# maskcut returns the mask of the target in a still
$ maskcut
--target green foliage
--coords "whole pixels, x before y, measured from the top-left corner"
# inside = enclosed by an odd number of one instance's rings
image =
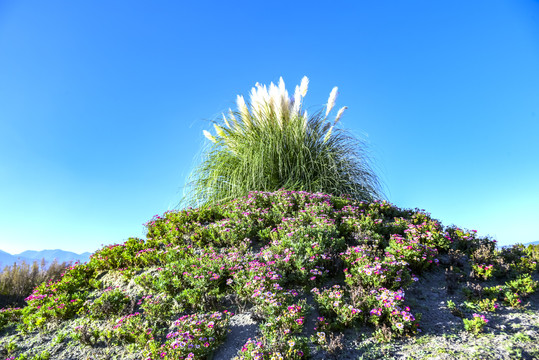
[[[360,320],[362,310],[355,308],[350,304],[350,300],[346,293],[346,289],[342,288],[338,285],[334,285],[331,289],[324,289],[321,293],[316,287],[312,291],[315,297],[315,300],[319,305],[321,313],[331,319],[331,324],[337,329],[341,329],[349,327]]]
[[[196,309],[201,309],[215,301],[217,297],[220,297],[220,291],[224,286],[224,280],[227,274],[223,266],[226,260],[224,254],[219,253],[212,249],[208,249],[203,255],[197,257],[196,255],[171,263],[162,268],[158,268],[156,274],[143,274],[136,277],[135,282],[149,290],[154,294],[159,294],[163,293],[174,297],[178,302],[184,306]]]
[[[480,300],[477,304],[480,311],[496,312],[495,311],[500,306],[496,303],[497,299],[492,299],[487,298]]]
[[[14,341],[10,341],[4,345],[4,350],[7,354],[8,356],[17,351],[19,347],[18,346]]]
[[[234,359],[241,360],[270,360],[274,359],[279,360],[290,359],[292,360],[303,359],[307,357],[309,353],[308,345],[305,339],[300,337],[292,337],[286,342],[282,343],[282,345],[277,348],[272,347],[272,344],[267,344],[257,338],[253,340],[250,337],[238,353],[238,356]]]
[[[530,275],[523,275],[514,280],[507,282],[506,284],[509,289],[510,290],[522,296],[527,296],[535,292],[539,286],[539,282],[532,280]]]
[[[529,274],[527,275],[520,275],[517,279],[508,281],[503,285],[492,286],[484,288],[483,291],[484,296],[492,300],[501,299],[509,306],[514,307],[520,307],[522,304],[522,298],[524,298],[535,292],[539,286],[539,282],[533,280]],[[485,306],[489,306],[486,303]]]
[[[448,300],[447,302],[447,306],[451,313],[455,316],[462,318],[465,316],[459,306],[456,305],[452,300]]]
[[[525,251],[528,257],[533,261],[538,262],[539,260],[539,244],[531,244],[526,247],[525,246]]]
[[[118,289],[107,288],[105,292],[90,305],[88,310],[89,316],[95,319],[104,319],[109,317],[112,315],[116,315],[121,314],[125,311],[127,306],[131,301],[128,295]]]
[[[0,309],[0,332],[6,326],[18,323],[20,319],[22,312],[21,308],[3,308],[5,309]]]
[[[465,330],[477,335],[478,334],[484,331],[484,328],[488,321],[485,317],[485,316],[477,314],[474,313],[472,318],[470,319],[463,319],[464,325]]]
[[[173,314],[182,312],[184,309],[174,301],[172,296],[165,294],[160,294],[156,296],[150,295],[145,296],[137,303],[140,305],[144,315],[149,322],[158,326],[161,325],[166,324],[169,319],[173,316]]]
[[[489,265],[483,264],[472,264],[472,268],[476,276],[477,277],[484,280],[489,280],[493,275],[494,269],[494,265],[490,264]]]
[[[114,338],[121,343],[125,344],[136,343],[140,348],[144,348],[148,342],[152,339],[152,330],[148,321],[144,318],[140,312],[135,312],[118,318],[115,323],[113,333]]]
[[[75,327],[73,333],[73,339],[80,342],[82,345],[93,346],[97,343],[101,335],[101,333],[99,329],[95,327],[90,326],[86,323]]]

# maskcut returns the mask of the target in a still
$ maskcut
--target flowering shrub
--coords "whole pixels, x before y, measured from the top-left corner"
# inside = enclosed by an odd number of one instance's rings
[[[285,358],[294,358],[298,359],[303,357],[307,350],[307,345],[303,337],[299,337],[294,335],[302,332],[305,318],[308,309],[304,300],[295,304],[281,307],[280,311],[267,317],[266,321],[259,326],[263,335],[265,348],[269,354],[278,358],[282,355]]]
[[[146,359],[151,359],[155,360],[160,359],[170,360],[183,359],[197,359],[204,358],[211,354],[216,347],[220,345],[226,334],[226,329],[230,318],[233,314],[227,311],[204,314],[195,314],[182,316],[173,323],[173,327],[170,332],[166,335],[166,341],[160,345],[150,337],[149,349],[145,354]],[[151,335],[152,329],[148,329],[147,333]]]
[[[256,234],[256,227],[249,221],[245,219],[231,219],[225,218],[225,219],[208,224],[197,229],[197,231],[191,236],[191,240],[200,246],[202,246],[210,244],[218,246],[235,246],[240,243],[246,238],[249,238]]]
[[[321,313],[334,319],[334,322],[336,326],[341,328],[348,327],[354,323],[360,318],[362,310],[355,308],[349,303],[349,299],[346,295],[346,290],[339,285],[335,285],[329,289],[324,289],[321,293],[316,287],[311,290],[315,297],[315,300],[320,306]]]
[[[295,281],[303,282],[319,280],[327,274],[326,268],[331,262],[331,252],[340,249],[344,248],[344,239],[340,238],[333,220],[321,216],[311,219],[315,224],[308,226],[301,226],[302,220],[291,218],[283,218],[283,222],[276,229],[270,233],[270,238],[273,240],[266,251],[272,254],[275,259],[279,264],[279,269],[284,270],[294,277]]]
[[[496,303],[497,299],[492,299],[486,298],[481,300],[477,302],[477,304],[480,310],[482,311],[495,312],[497,308],[498,310],[499,305]]]
[[[465,330],[470,332],[474,334],[478,334],[482,332],[483,332],[485,326],[488,322],[484,315],[481,315],[474,313],[472,319],[463,319],[464,325]]]
[[[270,261],[265,262],[263,257],[259,256],[244,265],[239,265],[232,268],[231,278],[227,280],[227,284],[232,287],[239,298],[253,303],[263,307],[267,305],[273,306],[274,305],[280,306],[280,299],[286,292],[279,282],[282,278],[282,274],[276,270],[276,266]]]
[[[196,209],[189,208],[178,211],[168,211],[162,216],[156,215],[149,221],[145,225],[148,230],[147,235],[147,239],[158,239],[167,242],[172,241],[177,244],[182,235],[186,235],[202,226],[202,223],[218,221],[223,218],[218,207],[205,207]]]
[[[521,306],[522,301],[518,293],[514,293],[510,291],[505,291],[503,295],[503,299],[505,303],[509,306],[514,307],[516,308]]]
[[[47,284],[44,283],[36,288],[32,294],[26,300],[28,304],[22,311],[22,316],[23,328],[30,330],[43,327],[48,322],[54,320],[66,320],[75,316],[83,304],[88,294],[87,292],[63,292],[58,290],[62,287],[57,287],[55,283],[51,282]]]
[[[264,346],[263,342],[258,339],[253,339],[249,338],[240,351],[238,356],[233,359],[242,360],[260,360],[268,358],[267,354],[264,350]],[[280,353],[277,358],[283,358]]]
[[[122,244],[117,244],[106,246],[94,253],[91,257],[89,262],[89,266],[97,270],[119,269],[135,265],[134,264],[134,258],[139,251],[144,251],[147,249],[147,245],[143,239],[134,238],[130,238]]]
[[[386,336],[400,336],[406,334],[415,334],[419,329],[419,320],[411,313],[411,309],[407,306],[403,306],[404,298],[404,291],[400,290],[394,291],[382,288],[378,290],[371,290],[370,294],[365,302],[365,306],[369,309],[368,314],[369,314],[368,321],[378,327],[388,324],[392,331]]]
[[[392,235],[389,244],[389,248],[387,252],[395,257],[396,259],[407,262],[412,270],[416,272],[422,271],[430,266],[434,263],[438,264],[438,260],[435,258],[438,252],[436,248],[430,247],[421,243],[421,238],[417,236],[417,231],[419,226],[409,225],[409,228],[404,231],[408,234],[404,237],[398,234]]]
[[[408,264],[406,261],[396,260],[394,256],[388,252],[386,257],[382,258],[378,256],[370,250],[362,246],[349,247],[341,256],[347,266],[344,270],[347,285],[353,286],[360,286],[367,289],[375,289],[383,287],[398,289],[399,288],[408,286],[412,281],[412,277],[408,268]]]
[[[484,280],[489,280],[493,275],[494,269],[494,265],[488,265],[482,264],[478,265],[476,264],[472,264],[472,268],[476,277],[477,277]]]
[[[489,249],[489,252],[494,252],[496,245],[496,241],[485,238],[481,238],[477,237],[477,230],[467,230],[461,229],[455,226],[450,227],[446,228],[446,237],[453,243],[452,247],[465,253],[470,256],[471,256],[473,252],[481,247],[485,247]]]
[[[17,323],[20,319],[22,311],[21,308],[3,308],[5,309],[0,309],[0,331],[7,325],[14,324],[12,323]]]

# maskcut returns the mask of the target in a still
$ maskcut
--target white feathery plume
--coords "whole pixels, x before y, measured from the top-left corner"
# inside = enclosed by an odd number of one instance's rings
[[[299,115],[299,111],[301,106],[301,102],[302,98],[299,86],[296,86],[294,96],[293,110],[292,110],[295,116],[298,115]]]
[[[229,118],[233,123],[234,128],[238,128],[238,123],[236,117],[234,116],[234,112],[229,107]]]
[[[305,97],[308,89],[309,78],[308,80],[307,76],[304,76],[302,79],[300,86],[300,93],[302,97]]]
[[[248,127],[250,127],[251,123],[250,114],[244,99],[243,96],[239,95],[237,97],[237,104],[239,112],[240,112],[243,123]]]
[[[346,106],[345,106],[341,108],[338,112],[334,121],[334,126],[339,121],[342,116],[344,112],[347,108]]]
[[[275,110],[274,105],[275,107],[275,98],[276,100],[279,96],[279,89],[276,85],[271,82],[269,87],[268,94],[269,98],[269,102],[273,110]]]
[[[221,127],[216,124],[214,124],[214,127],[218,136],[222,138],[226,138],[226,135],[224,131]]]
[[[238,95],[237,98],[237,103],[238,109],[242,117],[248,115],[248,109],[246,105],[245,101],[242,95]]]
[[[290,98],[287,90],[286,90],[284,81],[281,76],[279,83],[279,109],[281,120],[284,124],[290,117]]]
[[[284,93],[286,91],[285,86],[285,85],[284,81],[282,77],[280,77],[279,81],[279,85],[278,85],[280,92],[280,93]]]
[[[334,106],[335,104],[335,99],[336,101],[338,87],[334,87],[331,92],[328,101],[327,105],[326,118]]]
[[[261,85],[258,83],[256,83],[255,87],[252,88],[250,98],[251,104],[251,108],[253,112],[253,113],[260,114],[262,111],[267,99],[267,92],[266,87]]]
[[[208,131],[204,130],[203,131],[204,136],[214,143],[216,143],[216,140]]]
[[[323,143],[326,143],[329,139],[331,135],[333,127],[334,126],[331,126],[326,134],[324,138]]]
[[[231,127],[225,115],[223,114],[222,114],[225,125],[230,129]]]
[[[269,102],[270,108],[275,114],[276,119],[280,128],[282,128],[281,107],[281,99],[279,87],[272,83],[270,84],[269,93]]]
[[[240,118],[236,119],[234,112],[230,109],[227,115],[223,114],[223,119],[226,126],[220,126],[214,125],[217,133],[216,137],[212,136],[209,132],[205,131],[204,134],[208,139],[215,143],[221,138],[229,139],[226,134],[228,130],[243,132],[254,126],[261,127],[272,125],[264,122],[269,121],[276,121],[281,130],[287,121],[300,121],[304,131],[306,131],[310,117],[305,109],[301,115],[303,98],[305,97],[308,90],[309,79],[305,76],[301,80],[300,85],[295,87],[294,98],[290,97],[286,89],[284,80],[281,76],[277,85],[272,82],[269,86],[263,85],[257,82],[250,92],[250,102],[248,105],[243,96],[238,95],[236,101]],[[332,133],[333,128],[341,118],[347,107],[342,107],[338,112],[333,122],[333,126],[327,125],[323,131],[327,131],[324,137],[324,142],[328,141]],[[335,105],[338,88],[334,87],[331,92],[328,100],[326,112],[326,118],[332,110]]]

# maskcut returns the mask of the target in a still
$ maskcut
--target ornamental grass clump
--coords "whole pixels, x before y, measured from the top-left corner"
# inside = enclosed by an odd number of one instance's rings
[[[214,123],[215,136],[204,129],[204,134],[211,143],[201,162],[191,176],[187,203],[194,206],[220,202],[243,196],[250,191],[275,191],[280,189],[327,193],[338,195],[345,194],[356,200],[373,200],[381,197],[380,185],[365,151],[365,144],[337,126],[347,106],[340,108],[334,118],[328,118],[336,102],[337,86],[332,90],[325,108],[310,115],[303,107],[303,99],[307,93],[308,79],[304,77],[300,85],[296,87],[294,96],[290,97],[281,78],[278,85],[271,84],[269,88],[257,83],[251,91],[249,104],[240,94],[237,98],[237,110],[223,114],[222,123]]]

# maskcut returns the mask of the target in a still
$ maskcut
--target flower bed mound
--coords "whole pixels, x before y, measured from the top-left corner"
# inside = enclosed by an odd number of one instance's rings
[[[341,357],[352,351],[366,356],[374,347],[343,348],[343,338],[360,335],[381,347],[385,343],[415,336],[421,332],[421,298],[414,295],[410,302],[406,291],[417,292],[419,279],[444,272],[442,290],[452,300],[447,302],[446,315],[459,319],[460,328],[477,337],[488,331],[489,313],[522,308],[537,288],[537,248],[517,246],[498,251],[495,241],[456,227],[444,227],[424,211],[400,209],[386,202],[359,202],[319,193],[280,191],[274,193],[252,192],[245,197],[216,206],[168,212],[147,222],[147,239],[131,238],[124,243],[104,247],[93,254],[89,263],[70,266],[59,281],[40,284],[27,299],[27,307],[0,310],[1,350],[7,359],[89,358],[160,359],[294,359]]]

